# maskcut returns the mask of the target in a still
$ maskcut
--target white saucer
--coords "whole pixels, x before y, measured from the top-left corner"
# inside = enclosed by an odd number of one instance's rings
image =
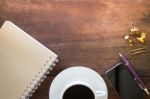
[[[76,67],[72,67],[65,70],[58,74],[53,81],[50,88],[49,95],[49,99],[62,99],[61,96],[62,98],[62,93],[66,87],[67,86],[70,84],[76,84],[80,83],[79,84],[83,83],[85,86],[85,84],[89,85],[89,86],[92,90],[94,92],[99,93],[99,91],[101,95],[96,96],[95,99],[107,99],[108,97],[108,93],[106,85],[103,79],[98,73],[91,69],[85,67],[81,67],[77,66]]]

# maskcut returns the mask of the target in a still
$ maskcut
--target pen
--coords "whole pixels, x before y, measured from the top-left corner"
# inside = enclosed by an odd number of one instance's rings
[[[120,53],[119,54],[119,55],[123,63],[124,64],[125,64],[127,68],[130,72],[134,78],[138,83],[142,89],[143,90],[147,93],[146,94],[150,95],[148,94],[150,94],[147,88],[146,87],[146,86],[138,75],[135,71],[132,66],[124,56]]]

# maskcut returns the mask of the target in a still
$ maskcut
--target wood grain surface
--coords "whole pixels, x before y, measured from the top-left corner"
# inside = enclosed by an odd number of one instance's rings
[[[119,99],[118,96],[111,85],[109,84],[104,75],[106,71],[119,61],[118,53],[120,52],[126,55],[138,73],[142,78],[150,90],[150,87],[150,39],[150,0],[0,0],[0,25],[2,25],[5,20],[9,20],[13,22],[18,26],[24,30],[35,38],[50,49],[59,55],[60,61],[51,73],[45,80],[39,88],[31,98],[32,99],[49,99],[49,88],[54,77],[60,72],[65,69],[69,67],[82,65],[93,69],[103,76],[107,84],[109,92],[109,99]],[[147,53],[140,54],[132,56],[128,55],[128,51],[132,49],[124,38],[124,37],[129,31],[132,22],[136,23],[140,30],[145,32],[147,35],[146,42],[142,45],[149,49]],[[149,99],[150,97],[146,97],[143,99]]]

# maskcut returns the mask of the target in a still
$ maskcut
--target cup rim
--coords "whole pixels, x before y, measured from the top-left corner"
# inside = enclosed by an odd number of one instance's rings
[[[66,85],[63,89],[61,93],[61,95],[60,99],[63,99],[63,96],[66,90],[71,87],[73,86],[80,85],[84,86],[90,89],[92,92],[94,96],[94,99],[96,99],[96,94],[94,90],[89,84],[82,81],[74,81]]]

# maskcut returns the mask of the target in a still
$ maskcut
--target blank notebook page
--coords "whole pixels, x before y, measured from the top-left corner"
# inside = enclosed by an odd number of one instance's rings
[[[29,86],[30,83],[33,83],[33,78],[37,77],[38,76],[37,80],[41,79],[43,77],[40,77],[40,70],[41,71],[45,72],[43,68],[48,65],[49,66],[51,66],[56,59],[57,57],[57,55],[37,41],[30,36],[22,30],[15,25],[9,21],[6,21],[3,25],[0,30],[0,99],[16,99],[20,98],[20,97],[27,88],[28,85],[28,87],[32,87],[34,86]],[[42,76],[43,76],[42,74],[41,75]]]

